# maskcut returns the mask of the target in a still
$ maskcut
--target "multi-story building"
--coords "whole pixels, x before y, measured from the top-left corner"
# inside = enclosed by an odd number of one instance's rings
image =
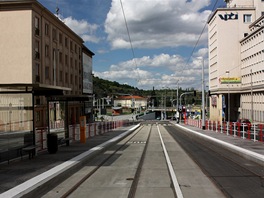
[[[57,17],[36,0],[0,0],[0,47],[1,51],[0,56],[0,128],[1,132],[28,131],[35,132],[35,129],[41,127],[48,127],[48,129],[58,126],[66,127],[70,124],[78,123],[80,115],[86,115],[92,121],[92,60],[93,52],[83,45],[84,41]]]
[[[264,32],[263,23],[264,4],[264,0],[237,0],[227,1],[227,8],[218,8],[210,17],[208,21],[209,71],[209,87],[211,96],[210,109],[210,119],[220,121],[224,120],[229,121],[235,121],[239,118],[246,118],[250,119],[254,122],[264,122],[264,83],[263,79],[264,75]]]

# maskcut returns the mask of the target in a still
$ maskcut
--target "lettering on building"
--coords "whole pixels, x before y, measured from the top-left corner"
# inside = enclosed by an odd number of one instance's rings
[[[222,18],[220,19],[225,21],[230,20],[237,20],[238,18],[238,14],[235,14],[231,12],[230,14],[226,14],[222,15],[224,14],[219,14],[219,17]]]

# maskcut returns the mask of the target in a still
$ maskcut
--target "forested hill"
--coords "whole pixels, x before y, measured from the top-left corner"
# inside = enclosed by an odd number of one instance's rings
[[[125,94],[132,95],[146,96],[150,95],[152,90],[140,90],[137,88],[133,87],[129,85],[123,84],[119,84],[118,82],[114,81],[113,82],[111,81],[105,80],[98,77],[93,76],[93,91],[96,97],[97,98],[101,98],[103,97],[115,95],[115,96],[122,95],[127,95]]]

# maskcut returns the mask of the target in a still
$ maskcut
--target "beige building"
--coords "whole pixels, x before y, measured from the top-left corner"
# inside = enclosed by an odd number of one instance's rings
[[[227,2],[227,8],[218,8],[210,17],[208,21],[209,70],[209,87],[211,96],[210,105],[210,119],[219,121],[223,120],[230,121],[235,121],[240,118],[246,118],[251,119],[255,122],[264,122],[264,108],[263,99],[264,84],[263,77],[264,67],[263,63],[264,59],[264,50],[263,22],[264,4],[264,0],[232,0]]]
[[[30,0],[4,1],[0,0],[0,47],[1,51],[0,56],[0,132],[6,132],[27,131],[35,132],[36,128],[47,127],[51,129],[55,127],[66,127],[66,133],[68,125],[78,123],[80,115],[85,115],[92,120],[92,73],[92,59],[93,53],[83,45],[84,41],[58,18],[57,16],[48,10],[36,0]]]
[[[144,111],[147,107],[147,98],[142,97],[140,96],[136,96],[131,95],[127,96],[121,96],[117,98],[114,99],[114,105],[115,107],[119,107],[135,109],[141,110],[144,109]]]

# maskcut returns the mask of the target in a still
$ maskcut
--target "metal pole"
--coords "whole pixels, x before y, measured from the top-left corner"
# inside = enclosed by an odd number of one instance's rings
[[[177,106],[177,112],[179,108],[178,100],[178,96],[179,92],[178,93],[179,85],[177,81],[177,97],[176,95],[177,99],[177,104],[176,108]]]
[[[254,117],[253,110],[253,87],[252,74],[252,69],[250,70],[251,76],[251,121],[252,123],[254,118],[253,115]]]
[[[230,92],[229,79],[229,70],[228,72],[228,124],[230,121]]]
[[[204,102],[205,104],[204,95],[204,59],[202,59],[202,129],[205,130],[205,106]]]

